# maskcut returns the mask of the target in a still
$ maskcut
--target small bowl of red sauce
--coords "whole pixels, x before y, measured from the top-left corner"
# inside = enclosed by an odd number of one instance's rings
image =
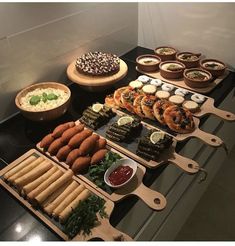
[[[134,177],[137,170],[137,163],[131,159],[125,158],[123,158],[114,163],[110,168],[106,170],[104,177],[104,180],[107,185],[113,188],[119,188],[125,185]]]

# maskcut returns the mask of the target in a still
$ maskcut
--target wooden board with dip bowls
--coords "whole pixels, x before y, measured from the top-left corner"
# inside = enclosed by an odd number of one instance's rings
[[[86,171],[81,173],[76,174],[77,177],[85,182],[91,186],[103,195],[109,199],[114,202],[118,202],[124,199],[129,196],[136,195],[151,208],[155,210],[161,210],[165,208],[166,204],[166,200],[164,196],[160,193],[145,186],[142,182],[144,176],[146,171],[145,167],[138,163],[137,164],[138,168],[136,174],[131,181],[124,186],[118,189],[111,189],[108,186],[106,191],[98,187],[90,178]],[[56,156],[52,156],[48,151],[44,151],[40,146],[40,141],[37,145],[37,149],[50,158],[68,170],[70,168],[69,165],[62,161],[59,161]],[[127,156],[116,149],[112,148],[107,142],[106,148],[111,151],[117,153],[124,158],[127,158]],[[78,120],[75,124],[79,124]],[[99,135],[96,131],[95,133]]]
[[[112,75],[104,76],[89,76],[82,73],[77,70],[75,66],[76,62],[76,60],[69,64],[67,68],[67,75],[70,80],[79,85],[84,89],[91,92],[102,91],[107,89],[113,85],[115,83],[125,77],[128,71],[128,68],[126,63],[121,59],[120,60],[120,68],[118,72]]]
[[[48,121],[53,120],[61,116],[66,112],[68,108],[70,103],[71,93],[70,89],[65,85],[61,83],[53,82],[44,82],[40,83],[37,83],[29,86],[20,91],[17,95],[15,99],[15,103],[18,108],[21,112],[23,116],[33,121]],[[68,96],[67,100],[62,104],[56,107],[51,109],[45,110],[36,111],[26,109],[22,106],[21,101],[22,97],[24,97],[30,92],[35,90],[36,89],[48,89],[46,88],[51,88],[63,90]]]
[[[190,90],[203,94],[207,94],[210,92],[218,85],[229,75],[229,71],[227,70],[225,70],[224,74],[216,78],[213,78],[211,82],[207,87],[201,88],[193,88],[188,86],[185,82],[183,77],[179,79],[167,79],[163,77],[162,76],[159,71],[151,72],[146,72],[142,71],[136,67],[136,70],[141,73],[156,79],[160,79],[164,81],[172,84],[176,86],[184,88],[188,90]]]
[[[81,184],[93,194],[105,200],[105,211],[109,217],[100,218],[98,215],[99,222],[96,226],[91,229],[91,234],[87,235],[79,234],[76,235],[71,239],[66,235],[61,224],[43,211],[41,207],[37,207],[33,206],[30,202],[23,197],[16,188],[3,178],[6,173],[13,168],[19,166],[23,161],[32,156],[37,158],[42,157],[51,163],[53,167],[56,167],[64,173],[66,172],[66,169],[56,163],[50,159],[43,155],[39,151],[32,149],[11,163],[0,171],[0,176],[2,177],[0,180],[0,184],[10,193],[32,213],[39,219],[48,227],[64,240],[81,241],[85,241],[90,240],[94,238],[100,238],[104,240],[111,241],[132,241],[133,239],[126,234],[119,231],[115,228],[111,226],[109,220],[115,204],[100,193],[78,177],[77,178],[74,174],[71,179],[79,184]],[[47,199],[50,200],[50,197]]]

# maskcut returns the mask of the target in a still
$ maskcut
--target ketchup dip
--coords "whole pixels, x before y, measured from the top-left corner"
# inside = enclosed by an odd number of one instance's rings
[[[112,172],[111,173],[108,178],[111,184],[114,185],[120,185],[124,183],[129,179],[131,178],[133,171],[133,169],[131,167],[127,166],[120,166],[117,168]]]

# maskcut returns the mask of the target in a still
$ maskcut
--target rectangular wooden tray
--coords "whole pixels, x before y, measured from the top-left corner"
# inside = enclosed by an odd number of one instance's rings
[[[205,98],[205,101],[202,103],[200,104],[199,102],[200,110],[192,114],[195,116],[199,118],[200,118],[206,115],[211,114],[215,115],[225,120],[230,121],[235,121],[235,114],[232,113],[215,107],[214,104],[214,99],[210,97],[197,93],[198,94]],[[191,100],[191,96],[196,93],[192,91],[192,88],[185,88],[188,90],[188,94],[186,95],[185,96],[185,100]],[[175,88],[170,93],[171,96],[174,95],[174,91],[179,88],[180,88],[180,85],[178,84],[174,84]],[[163,82],[166,84],[169,84],[164,80],[163,78]],[[157,87],[157,90],[160,90],[160,87]],[[152,79],[150,76],[149,79]]]
[[[76,175],[77,177],[85,182],[95,189],[104,196],[114,202],[118,202],[124,199],[129,196],[133,196],[133,195],[137,196],[151,208],[155,210],[161,210],[165,208],[166,204],[166,198],[160,193],[145,186],[142,181],[146,171],[146,168],[138,163],[137,172],[135,176],[128,184],[121,188],[116,189],[112,189],[107,187],[107,191],[100,188],[94,184],[86,173]],[[65,168],[69,170],[69,166],[64,162],[60,162],[55,156],[51,156],[49,152],[44,152],[42,148],[40,148],[40,141],[37,145],[38,150],[39,150],[53,160]],[[127,156],[116,149],[109,146],[108,149],[119,154],[124,158],[127,158]]]
[[[183,78],[179,79],[171,79],[171,80],[163,78],[161,75],[159,70],[155,72],[146,72],[139,70],[136,66],[136,70],[141,73],[149,76],[153,78],[155,78],[163,80],[164,82],[168,82],[174,85],[190,90],[200,93],[204,94],[208,94],[210,92],[219,84],[229,75],[229,70],[226,70],[224,74],[225,75],[219,76],[221,77],[216,78],[212,81],[208,87],[202,88],[193,88],[186,85]]]
[[[72,179],[81,184],[82,184],[89,190],[94,194],[100,197],[105,200],[105,210],[109,218],[99,218],[99,224],[91,230],[91,234],[86,236],[81,234],[76,235],[72,240],[75,241],[85,241],[89,240],[93,238],[100,238],[104,240],[110,241],[115,240],[122,240],[131,241],[132,239],[126,234],[119,231],[110,225],[109,219],[114,207],[114,203],[108,199],[100,193],[94,188],[90,186],[80,178],[74,175]],[[53,231],[63,239],[65,240],[69,240],[68,236],[63,232],[62,227],[59,223],[50,217],[41,210],[34,207],[26,200],[21,196],[19,194],[15,188],[10,185],[2,178],[0,180],[0,184],[28,209],[38,218]],[[64,165],[59,165],[35,149],[31,149],[23,155],[11,163],[0,171],[1,178],[5,173],[11,169],[16,166],[29,156],[34,155],[38,157],[42,156],[46,159],[51,161],[53,165],[55,165],[59,168],[64,172],[67,170],[62,166]]]

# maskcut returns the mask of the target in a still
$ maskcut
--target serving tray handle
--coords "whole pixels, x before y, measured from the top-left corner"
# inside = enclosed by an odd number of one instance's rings
[[[135,194],[136,195],[145,203],[151,208],[155,210],[161,210],[165,208],[166,206],[166,199],[162,194],[147,187],[142,183],[138,186],[138,188],[131,194]]]
[[[214,135],[201,130],[200,128],[196,128],[194,132],[191,133],[191,136],[194,137],[201,139],[202,141],[209,145],[213,147],[219,147],[223,145],[223,141],[218,137]]]
[[[95,228],[92,229],[92,234],[86,237],[86,240],[90,240],[95,238],[99,238],[105,241],[134,241],[130,236],[122,232],[121,232],[112,226],[107,218],[102,218],[98,215],[100,223],[99,226],[99,230],[95,230],[97,229]],[[76,239],[77,238],[73,239],[76,240]]]
[[[172,156],[168,161],[174,164],[183,170],[190,174],[193,174],[198,172],[200,167],[199,168],[199,164],[195,161],[193,160],[178,154],[175,151]]]
[[[207,99],[207,100],[201,108],[201,112],[198,112],[195,116],[201,117],[208,114],[212,114],[217,116],[225,120],[233,122],[235,121],[235,114],[231,113],[233,112],[225,111],[215,107],[214,104],[214,99],[210,98]]]

